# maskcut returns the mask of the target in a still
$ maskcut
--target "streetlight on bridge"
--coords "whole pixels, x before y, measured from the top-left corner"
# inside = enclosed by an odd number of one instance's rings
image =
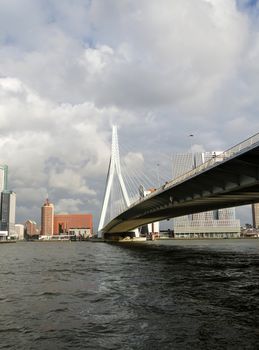
[[[189,134],[189,135],[191,142],[191,146],[192,162],[192,167],[193,169],[196,168],[197,164],[196,166],[196,156],[194,151],[193,153],[193,140],[194,134]]]
[[[159,169],[160,163],[157,163],[157,177],[158,189],[160,186],[160,173]]]

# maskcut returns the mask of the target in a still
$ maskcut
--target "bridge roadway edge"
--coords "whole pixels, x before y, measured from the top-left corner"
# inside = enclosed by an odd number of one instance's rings
[[[181,182],[172,185],[166,184],[146,198],[129,207],[129,208],[112,220],[109,224],[104,227],[103,232],[107,235],[118,234],[129,231],[144,224],[189,214],[210,210],[231,207],[259,202],[259,145],[258,142],[254,146],[239,153],[210,167],[199,173],[193,175]]]

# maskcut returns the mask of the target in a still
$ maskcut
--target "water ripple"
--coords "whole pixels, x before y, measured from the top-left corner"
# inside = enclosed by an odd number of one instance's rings
[[[254,241],[242,246],[228,244],[223,247],[219,241],[208,247],[202,241],[195,248],[191,242],[181,243],[177,246],[163,245],[125,246],[86,243],[60,244],[37,244],[23,243],[5,247],[1,263],[0,304],[0,349],[38,350],[53,349],[127,349],[131,350],[158,349],[257,349],[259,334],[259,243],[257,252]]]

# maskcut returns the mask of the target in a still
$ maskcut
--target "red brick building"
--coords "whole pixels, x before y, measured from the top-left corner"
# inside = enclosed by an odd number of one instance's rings
[[[24,225],[24,227],[25,231],[28,236],[33,236],[37,235],[37,226],[36,222],[31,220],[27,220]]]
[[[41,209],[41,235],[53,235],[53,230],[54,212],[54,206],[52,203],[51,204],[47,198]]]
[[[81,228],[90,229],[92,235],[93,225],[93,219],[92,214],[58,214],[54,215],[54,234],[68,233],[70,229],[77,229]]]

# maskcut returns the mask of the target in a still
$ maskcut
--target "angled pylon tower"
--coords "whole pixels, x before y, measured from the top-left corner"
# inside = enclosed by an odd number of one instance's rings
[[[109,202],[113,180],[115,173],[117,174],[122,192],[123,198],[127,207],[130,205],[128,194],[126,188],[121,172],[120,160],[118,140],[117,130],[117,126],[114,125],[112,128],[112,139],[111,154],[106,184],[105,194],[101,214],[98,230],[98,237],[102,237],[102,230],[104,226],[104,221],[106,216],[108,204]]]

